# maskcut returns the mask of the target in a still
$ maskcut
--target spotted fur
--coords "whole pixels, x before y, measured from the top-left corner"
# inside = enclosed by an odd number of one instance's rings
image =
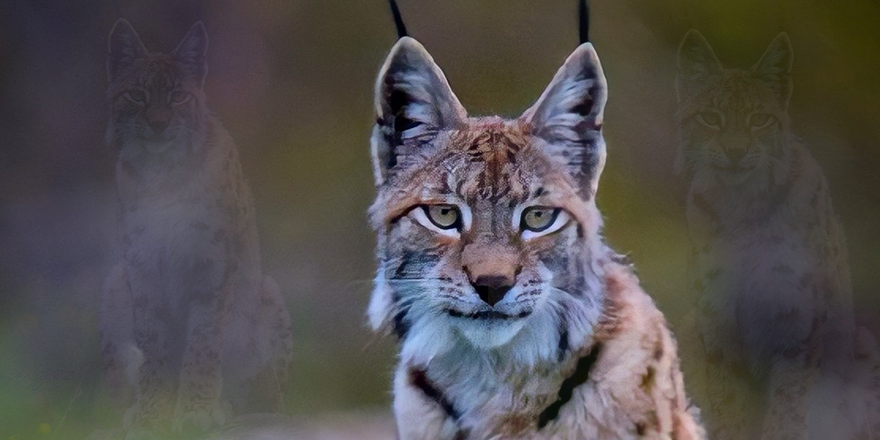
[[[222,424],[235,413],[279,411],[282,405],[281,394],[290,360],[291,338],[289,315],[276,282],[261,273],[259,247],[251,193],[243,176],[235,144],[215,116],[206,108],[203,88],[206,72],[207,35],[201,21],[194,26],[172,54],[148,53],[128,21],[119,20],[111,33],[108,60],[110,118],[106,142],[118,152],[116,175],[120,203],[118,232],[122,259],[107,279],[102,303],[101,322],[102,353],[109,386],[121,405],[131,405],[124,418],[129,439],[149,437],[151,433],[189,433],[206,430]],[[126,400],[125,391],[129,384],[135,392],[134,401]]]
[[[376,122],[372,142],[377,197],[369,212],[378,237],[378,269],[368,314],[373,328],[395,333],[402,347],[394,381],[394,407],[400,439],[700,439],[703,434],[684,393],[675,342],[661,314],[640,287],[632,269],[603,242],[595,196],[605,159],[605,144],[601,134],[606,93],[605,78],[592,44],[581,44],[568,59],[535,105],[517,119],[468,116],[432,58],[419,43],[409,37],[399,40],[380,71],[376,88]],[[550,234],[529,237],[519,228],[522,211],[529,206],[561,207],[569,221]],[[440,234],[420,221],[422,205],[449,204],[460,210],[462,225],[458,234]],[[492,306],[478,294],[476,285],[482,277],[509,279],[510,289]]]
[[[787,109],[792,90],[791,70],[793,54],[787,35],[781,33],[751,70],[724,69],[699,31],[689,31],[679,50],[678,92],[680,125],[679,169],[691,178],[686,211],[690,231],[692,282],[699,298],[697,319],[702,342],[708,397],[705,406],[712,439],[829,439],[880,438],[880,362],[872,335],[855,325],[845,237],[832,205],[828,184],[817,162],[792,133]]]

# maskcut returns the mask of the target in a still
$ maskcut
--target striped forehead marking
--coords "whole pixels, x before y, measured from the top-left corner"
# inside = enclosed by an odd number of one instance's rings
[[[457,154],[462,155],[464,160],[463,166],[467,169],[466,178],[472,185],[465,183],[462,188],[464,197],[487,200],[496,203],[511,192],[511,179],[515,174],[518,161],[517,154],[528,146],[528,139],[519,126],[501,121],[494,121],[487,124],[477,124],[456,134],[452,139],[451,146]]]

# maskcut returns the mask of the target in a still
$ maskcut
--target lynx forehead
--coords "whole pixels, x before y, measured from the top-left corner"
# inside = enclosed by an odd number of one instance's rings
[[[495,207],[512,208],[529,200],[555,196],[554,203],[569,198],[578,199],[577,186],[547,155],[535,147],[530,124],[518,120],[508,121],[497,117],[471,118],[466,124],[445,134],[444,139],[438,139],[437,152],[420,158],[418,165],[399,172],[388,186],[394,186],[395,199],[388,201],[401,205],[400,209],[388,208],[390,215],[395,215],[415,198],[428,203],[436,198],[445,199],[455,197],[465,204],[480,211],[491,210]],[[582,211],[583,207],[569,206],[572,211]],[[580,204],[578,200],[570,200],[572,205]],[[411,197],[398,197],[408,193]]]
[[[520,196],[524,193],[523,182],[513,180],[513,174],[517,173],[517,155],[529,145],[526,135],[520,131],[524,128],[517,124],[512,124],[508,127],[504,122],[494,120],[476,124],[468,130],[464,130],[454,134],[451,143],[462,150],[460,159],[477,166],[466,168],[475,168],[466,179],[468,183],[457,190],[470,201],[477,199],[487,199],[495,203],[512,192]]]
[[[522,179],[523,171],[518,166],[534,154],[529,138],[528,127],[516,121],[507,122],[497,118],[487,118],[483,120],[477,120],[465,127],[450,132],[445,147],[424,163],[424,169],[414,171],[420,176],[431,177],[435,179],[413,183],[431,186],[444,183],[456,182],[456,185],[448,185],[433,189],[458,195],[471,203],[479,199],[486,199],[495,203],[512,192],[521,197],[526,183]]]

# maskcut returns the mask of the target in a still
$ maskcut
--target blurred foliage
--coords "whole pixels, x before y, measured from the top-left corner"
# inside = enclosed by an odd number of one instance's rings
[[[368,151],[374,76],[395,35],[384,0],[339,2],[270,0],[181,2],[176,0],[83,2],[9,0],[0,5],[0,347],[0,438],[82,438],[95,429],[119,425],[122,408],[112,408],[103,389],[96,319],[102,282],[115,258],[114,159],[102,141],[108,112],[104,101],[106,38],[117,17],[128,18],[150,50],[171,51],[194,21],[204,20],[210,37],[209,104],[236,139],[256,200],[265,272],[274,275],[285,291],[296,333],[296,354],[286,412],[302,415],[388,405],[394,341],[375,336],[366,328],[364,315],[373,269],[373,239],[364,215],[373,193]],[[684,205],[685,184],[671,170],[676,141],[674,81],[676,44],[690,26],[700,29],[726,65],[749,67],[780,30],[789,31],[795,50],[794,95],[790,109],[795,128],[824,168],[849,237],[858,311],[866,319],[877,315],[880,280],[877,224],[880,217],[880,168],[878,110],[880,106],[879,3],[870,1],[594,0],[592,33],[612,89],[606,118],[609,158],[598,196],[611,244],[634,259],[643,282],[675,326],[691,308],[693,300],[684,281],[686,244]],[[517,115],[534,101],[577,41],[575,0],[453,0],[438,2],[399,0],[410,32],[427,46],[472,114]],[[73,380],[46,380],[36,389],[20,373],[74,370]]]

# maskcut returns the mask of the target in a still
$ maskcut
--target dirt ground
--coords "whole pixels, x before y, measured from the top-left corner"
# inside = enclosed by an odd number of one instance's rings
[[[273,414],[256,414],[240,416],[232,421],[221,432],[198,440],[373,440],[389,440],[395,438],[393,420],[390,413],[378,411],[374,412],[355,412],[326,415],[315,418],[296,418]],[[104,430],[93,432],[86,440],[124,440],[124,432],[120,429]]]

